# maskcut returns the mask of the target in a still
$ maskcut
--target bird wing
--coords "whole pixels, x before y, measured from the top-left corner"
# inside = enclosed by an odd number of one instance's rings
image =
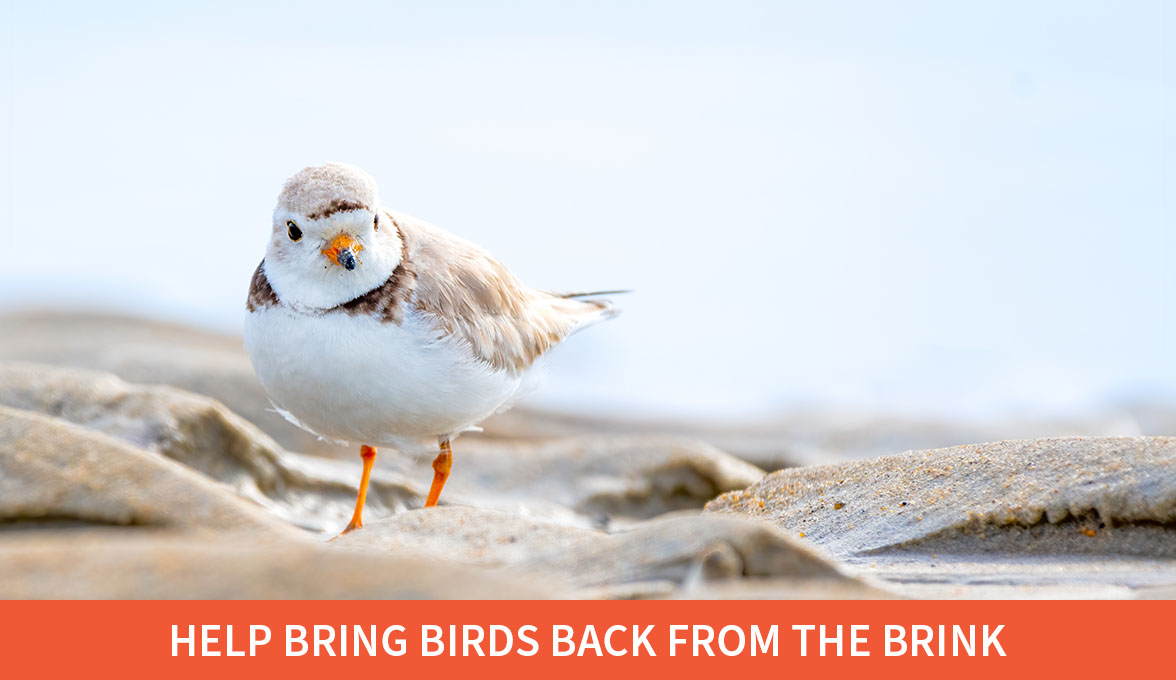
[[[416,274],[414,294],[416,308],[434,318],[446,334],[455,336],[469,345],[475,355],[497,369],[521,373],[545,352],[574,332],[616,314],[609,301],[573,299],[527,287],[491,255],[477,246],[418,219],[389,211],[389,215],[400,230],[405,246],[405,256],[411,261]]]

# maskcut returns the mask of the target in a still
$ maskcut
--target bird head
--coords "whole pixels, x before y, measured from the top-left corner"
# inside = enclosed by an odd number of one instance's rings
[[[376,183],[372,177],[357,167],[340,163],[327,163],[305,168],[294,175],[284,185],[273,214],[273,228],[265,257],[265,271],[271,285],[280,298],[301,306],[312,308],[330,308],[359,296],[384,283],[401,260],[401,239],[388,214],[381,208]]]

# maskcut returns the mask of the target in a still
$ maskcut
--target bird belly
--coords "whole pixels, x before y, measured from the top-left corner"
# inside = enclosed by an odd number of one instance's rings
[[[278,306],[248,312],[245,325],[245,344],[260,381],[275,404],[306,430],[330,439],[403,448],[406,439],[453,435],[469,428],[516,400],[527,381],[476,359],[467,346],[450,337],[441,337],[428,319],[418,312],[407,313],[400,324],[385,322],[373,316],[331,312],[313,316]]]

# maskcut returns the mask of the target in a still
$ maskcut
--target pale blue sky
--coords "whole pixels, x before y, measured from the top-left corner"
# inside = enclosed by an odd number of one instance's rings
[[[238,331],[248,276],[262,255],[275,195],[285,177],[304,165],[333,159],[356,163],[376,175],[387,203],[484,245],[533,285],[551,288],[633,287],[621,319],[578,336],[558,355],[551,382],[535,399],[553,405],[726,415],[806,402],[974,414],[1016,409],[1067,410],[1138,395],[1176,395],[1176,280],[1173,212],[1174,14],[1167,3],[590,3],[219,3],[168,9],[149,3],[7,3],[0,96],[0,229],[7,254],[0,268],[0,308],[66,299]]]

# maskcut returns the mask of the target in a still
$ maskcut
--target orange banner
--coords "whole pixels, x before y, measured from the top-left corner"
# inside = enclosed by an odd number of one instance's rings
[[[1127,670],[1171,672],[1176,602],[1137,602],[760,601],[584,602],[217,601],[139,602],[20,601],[0,603],[0,648],[7,677],[137,677],[157,674],[169,678],[320,678],[342,673],[410,673],[417,677],[528,677],[534,674],[558,674],[559,679],[670,673],[675,677],[720,677],[728,673],[868,673],[870,678],[990,678],[1031,672],[1088,677]]]

